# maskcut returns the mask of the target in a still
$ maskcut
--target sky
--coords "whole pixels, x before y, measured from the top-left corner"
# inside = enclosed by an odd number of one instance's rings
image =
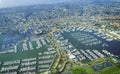
[[[23,6],[27,5],[40,4],[49,4],[63,2],[68,1],[70,0],[0,0],[0,8],[6,8],[10,7]]]

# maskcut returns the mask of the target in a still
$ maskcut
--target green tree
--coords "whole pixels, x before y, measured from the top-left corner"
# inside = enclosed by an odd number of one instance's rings
[[[79,66],[75,66],[74,68],[73,66],[72,73],[73,74],[87,74],[86,70],[83,68]]]

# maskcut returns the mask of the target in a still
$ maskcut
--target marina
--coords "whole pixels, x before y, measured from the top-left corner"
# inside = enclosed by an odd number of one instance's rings
[[[80,29],[76,27],[68,27],[64,29],[63,32],[58,33],[61,34],[64,39],[68,39],[68,40],[73,46],[79,50],[80,49],[86,50],[87,49],[93,50],[96,49],[100,51],[105,49],[109,51],[110,52],[115,55],[119,55],[120,54],[119,50],[120,46],[118,45],[120,45],[120,41],[115,40],[113,37],[107,34],[107,36],[105,33],[101,32],[97,32],[93,30],[90,30],[85,27],[86,28],[80,28]],[[74,28],[74,32],[73,30]],[[69,33],[68,31],[69,29]]]
[[[114,40],[115,41],[114,39],[108,42],[109,41],[105,40],[108,39],[107,36],[105,36],[102,34],[98,35],[100,34],[96,32],[95,34],[94,30],[86,29],[88,28],[72,27],[68,27],[63,30],[59,32],[54,33],[54,39],[60,44],[63,49],[65,49],[65,52],[66,50],[68,54],[72,54],[68,56],[75,56],[76,59],[83,62],[86,62],[95,60],[99,58],[104,58],[108,55],[115,56],[119,56],[118,52],[111,52],[112,49],[108,49],[112,47],[109,45],[111,41],[111,45],[112,44]],[[102,37],[104,37],[102,36],[106,37],[106,39],[101,38]],[[115,50],[116,51],[118,48]],[[118,45],[119,47],[119,44]]]
[[[3,57],[4,60],[1,59],[0,64],[0,73],[5,74],[9,73],[14,74],[20,73],[25,74],[36,74],[36,72],[39,73],[50,70],[52,66],[54,61],[56,58],[57,53],[53,46],[48,43],[51,42],[47,39],[45,39],[39,38],[39,39],[27,42],[23,42],[19,44],[18,44],[13,48],[18,51],[14,53],[15,57],[13,57],[18,59],[19,60],[15,60],[7,61],[9,58],[10,57],[6,58],[6,61]],[[2,57],[1,55],[0,58]],[[19,50],[19,54],[18,52]]]

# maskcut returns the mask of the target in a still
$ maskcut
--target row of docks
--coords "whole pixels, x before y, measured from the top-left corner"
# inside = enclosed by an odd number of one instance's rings
[[[1,52],[0,50],[0,54],[8,53],[15,52],[16,53],[17,52],[16,47],[16,45],[9,47],[7,49],[7,47],[3,49],[2,50]]]
[[[111,56],[115,56],[115,55],[106,50],[102,50],[103,53]]]
[[[54,60],[55,60],[57,55],[55,50],[53,46],[52,45],[48,45],[50,46],[47,48],[47,50],[40,52],[36,53],[39,55],[36,57],[30,58],[19,60],[10,61],[0,62],[0,74],[36,74],[36,72],[41,73],[45,71],[49,71],[52,66],[54,62]]]
[[[57,55],[55,50],[53,46],[51,44],[47,49],[47,51],[41,52],[38,53],[39,57],[38,55],[38,72],[41,73],[47,71],[49,71],[51,68],[54,62],[54,60],[55,60]]]
[[[92,61],[96,59],[105,57],[105,55],[97,50],[84,50],[80,49],[80,50],[75,49],[73,45],[70,43],[68,42],[70,41],[63,39],[64,40],[60,40],[61,34],[58,33],[58,37],[56,33],[55,39],[58,40],[56,41],[60,43],[61,47],[63,47],[66,51],[70,50],[70,53],[76,56],[76,59],[81,60],[87,60],[85,59]],[[76,33],[76,35],[77,35],[77,34]],[[82,40],[82,42],[83,42],[83,41]],[[69,55],[69,52],[68,53]]]
[[[22,44],[23,48],[22,51],[26,51],[36,49],[38,49],[48,44],[49,43],[51,42],[47,39],[36,39],[36,40],[29,42],[25,42]],[[33,42],[37,43],[36,44],[36,47],[34,47]]]
[[[21,60],[20,68],[19,73],[22,74],[36,74],[37,60],[37,58],[27,58],[29,59],[25,59]]]
[[[101,44],[103,42],[99,40],[93,36],[89,34],[82,32],[79,32],[71,34],[72,37],[76,39],[82,44],[88,46],[89,44],[89,46]]]
[[[26,72],[20,74],[35,74],[37,73],[33,71],[31,72]]]
[[[17,70],[18,70],[19,65],[13,65],[15,66],[10,66],[2,67],[0,72],[6,72],[14,70],[14,71]]]
[[[20,72],[18,73],[22,73],[31,72],[35,72],[36,70],[36,66],[26,66],[28,67],[24,67],[20,68]]]
[[[33,62],[29,62],[21,63],[21,67],[29,66],[36,65],[36,61],[31,61]]]
[[[14,65],[19,65],[20,64],[20,60],[16,60],[14,61],[8,61],[3,63],[3,66],[7,66]]]
[[[52,51],[47,51],[42,54],[46,55],[53,54],[57,52],[54,50]]]
[[[80,60],[88,60],[92,61],[98,59],[99,58],[103,58],[107,56],[105,55],[109,55],[107,54],[114,56],[113,54],[106,50],[98,51],[100,50],[84,50],[80,49],[79,51],[76,49],[72,50],[71,49],[71,53],[76,56],[77,59]]]
[[[22,51],[26,51],[31,50],[38,49],[50,43],[50,42],[47,38],[45,39],[37,39],[33,41],[27,42],[23,42],[22,45]],[[11,49],[10,47],[9,50],[0,51],[0,55],[1,54],[12,52],[15,52],[16,54],[18,47],[19,43],[18,45],[14,45]],[[36,45],[35,49],[33,43],[33,42],[35,41]]]
[[[16,44],[13,42],[10,41],[12,40],[8,40],[4,41],[4,42],[2,46],[2,50],[5,50],[3,49],[8,48],[14,46]]]
[[[80,30],[80,27],[74,26],[67,26],[69,27],[65,27],[62,32],[65,31],[65,32],[69,32],[73,31]]]
[[[38,59],[41,60],[46,59],[50,59],[54,57],[54,55],[49,54],[51,55],[39,56]]]
[[[50,70],[48,69],[40,69],[39,72],[44,72]]]
[[[36,59],[38,58],[29,58],[27,59],[23,59],[22,62],[34,61],[38,60]]]
[[[56,57],[56,55],[52,56],[54,55],[49,56],[47,57],[48,56],[38,57],[39,61],[38,62],[38,68],[39,72],[43,72],[45,70],[50,70],[51,67],[54,62],[54,61]]]
[[[23,62],[21,63],[21,67],[32,66],[37,64],[37,62],[35,61],[30,61],[32,62],[29,61],[27,62]]]
[[[1,67],[0,72],[0,74],[3,73],[1,74],[18,74],[14,71],[18,70],[19,64],[20,64],[20,60],[15,60],[13,61],[1,62],[1,66],[0,67]],[[11,71],[12,71],[13,72],[11,72]],[[10,72],[10,73],[9,73],[9,72]]]
[[[17,74],[18,72],[23,74],[27,74],[25,73],[30,74],[34,74],[36,73],[32,73],[36,71],[36,66],[37,62],[36,58],[27,58],[29,59],[24,59],[20,61],[20,60],[9,61],[3,62],[1,66],[0,73],[5,74]],[[29,72],[31,73],[28,73]]]
[[[107,40],[105,41],[110,41],[114,40],[114,37],[106,33],[102,32],[94,32],[94,36],[95,35],[102,38],[103,39]]]
[[[37,65],[37,58],[27,58],[29,59],[24,59],[21,61],[19,73],[26,74],[33,74],[31,73],[35,74],[36,69]]]
[[[56,40],[60,39],[59,40],[63,39],[63,37],[61,33],[54,32],[54,39]]]
[[[59,33],[55,32],[54,35],[53,35],[55,40],[59,43],[61,47],[67,51],[74,48],[74,46],[67,40],[69,39],[64,39],[61,33],[62,32],[57,32]],[[71,56],[69,54],[68,52],[68,56]]]
[[[56,60],[56,54],[57,56],[56,52],[53,47],[49,47],[48,50],[49,51],[42,52],[44,53],[39,52],[38,61],[38,72],[41,72],[39,73],[50,70],[51,67],[54,62],[55,58]]]
[[[56,52],[53,46],[49,47],[48,47],[47,51],[43,52],[39,52],[38,54],[39,56],[44,55],[52,54],[56,53]]]
[[[89,32],[93,32],[93,30],[95,29],[86,27],[80,26],[82,27],[76,26],[70,26],[65,28],[61,31],[63,34],[64,30],[66,32],[79,31]]]
[[[17,72],[7,72],[5,73],[1,73],[4,74],[17,74]]]

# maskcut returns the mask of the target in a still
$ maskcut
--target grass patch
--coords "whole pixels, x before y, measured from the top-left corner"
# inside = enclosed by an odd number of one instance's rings
[[[72,73],[73,74],[87,74],[86,69],[83,68],[79,66],[75,66],[74,68],[73,66]]]
[[[92,68],[88,66],[85,68],[87,72],[87,74],[94,74],[94,72]]]

